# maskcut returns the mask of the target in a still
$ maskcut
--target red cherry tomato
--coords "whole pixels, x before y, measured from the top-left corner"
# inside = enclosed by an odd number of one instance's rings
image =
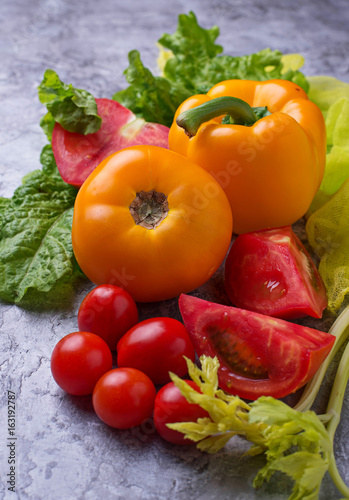
[[[118,367],[131,367],[139,369],[145,373],[150,377],[154,384],[162,384],[170,382],[169,371],[176,373],[180,377],[184,376],[187,372],[187,365],[183,356],[185,356],[194,361],[195,355],[194,349],[185,326],[180,322],[172,318],[162,317],[158,317],[143,321],[132,328],[124,335],[118,343],[117,348],[118,355],[117,360]]]
[[[200,418],[209,417],[208,413],[198,405],[194,404],[190,404],[180,392],[172,381],[160,389],[156,397],[154,411],[154,423],[157,430],[162,438],[174,444],[187,445],[193,444],[193,441],[184,438],[184,434],[168,428],[167,423],[184,422],[196,422]],[[199,392],[199,387],[192,381],[188,380],[187,383]]]
[[[120,429],[127,429],[139,425],[152,415],[156,391],[154,385],[147,375],[133,368],[116,368],[103,375],[97,383],[93,392],[93,406],[98,416],[103,422],[112,427]]]
[[[118,340],[134,325],[138,322],[138,310],[135,302],[129,293],[120,287],[112,285],[100,285],[92,290],[83,300],[78,312],[78,326],[81,331],[88,331],[97,334],[106,341],[111,350],[115,350]]]
[[[92,333],[86,332],[74,332],[61,339],[56,345],[53,351],[51,359],[51,369],[53,377],[58,385],[66,392],[73,395],[86,395],[92,393],[95,385],[101,376],[112,368],[112,354],[106,342],[98,336]]]

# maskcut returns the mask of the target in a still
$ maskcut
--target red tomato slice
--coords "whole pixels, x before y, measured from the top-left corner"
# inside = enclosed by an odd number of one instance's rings
[[[235,306],[268,315],[286,319],[298,318],[306,315],[321,318],[323,310],[327,307],[327,300],[325,287],[318,271],[302,243],[289,227],[243,234],[238,236],[230,249],[225,266],[225,287],[229,298]]]
[[[131,111],[114,100],[104,99],[96,99],[98,113],[102,120],[101,128],[96,133],[85,135],[66,131],[56,122],[52,135],[52,148],[58,169],[64,181],[79,188],[93,170],[106,158],[113,153],[126,147],[145,144],[153,145],[168,149],[168,137],[169,129],[162,124],[148,123],[134,115]]]
[[[179,298],[179,305],[183,320],[198,355],[217,356],[220,363],[218,374],[220,387],[230,393],[247,399],[254,400],[263,395],[281,398],[297,390],[312,378],[331,350],[335,338],[330,334],[245,310],[213,303],[183,294]]]

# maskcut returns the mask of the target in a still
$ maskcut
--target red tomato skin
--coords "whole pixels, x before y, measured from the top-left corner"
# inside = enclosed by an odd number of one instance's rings
[[[243,234],[237,237],[228,254],[225,265],[225,286],[229,299],[237,307],[284,319],[293,319],[309,315],[316,318],[321,318],[323,310],[327,307],[326,289],[319,273],[311,258],[302,243],[289,227]]]
[[[148,375],[154,384],[164,384],[170,381],[169,372],[173,372],[182,378],[187,372],[187,365],[183,356],[185,356],[194,362],[195,356],[195,352],[187,331],[184,325],[179,321],[172,318],[162,317],[158,317],[145,320],[136,325],[127,332],[119,341],[117,347],[117,363],[119,367],[132,367],[140,370]]]
[[[96,167],[107,157],[119,150],[133,145],[150,144],[168,149],[168,140],[169,128],[163,125],[154,123],[148,123],[143,120],[136,120],[136,116],[131,111],[112,99],[100,98],[96,100],[98,113],[102,120],[102,125],[97,132],[85,135],[67,131],[60,124],[56,123],[52,133],[52,147],[57,166],[63,180],[72,185],[79,188]]]
[[[133,326],[138,322],[138,310],[135,302],[129,293],[125,290],[117,286],[111,285],[100,285],[87,294],[80,306],[78,313],[78,322],[79,330],[92,332],[100,336],[108,345],[112,352],[116,350],[117,343],[122,336]]]
[[[73,395],[85,395],[92,394],[95,385],[101,376],[112,368],[112,354],[106,342],[98,336],[89,332],[73,332],[61,339],[56,345],[52,353],[51,360],[51,369],[53,377],[57,384],[66,392]]]
[[[191,296],[182,294],[179,300],[180,311],[197,354],[213,357],[217,356],[220,363],[218,374],[220,387],[227,392],[249,400],[254,400],[261,396],[284,397],[300,388],[312,378],[329,353],[335,341],[335,337],[327,333],[250,311],[214,303]]]
[[[140,371],[132,368],[117,368],[108,372],[100,378],[95,387],[92,398],[93,406],[96,413],[101,420],[108,425],[114,428],[121,429],[128,429],[140,425],[151,416],[153,412],[156,390],[154,385],[147,375]]]
[[[180,392],[172,381],[160,389],[155,399],[154,414],[154,424],[160,436],[168,442],[179,445],[190,445],[195,443],[192,440],[184,438],[184,434],[168,428],[166,424],[170,423],[196,421],[200,418],[210,417],[208,413],[198,405],[190,404]],[[198,386],[191,380],[185,380],[189,385],[199,392]]]

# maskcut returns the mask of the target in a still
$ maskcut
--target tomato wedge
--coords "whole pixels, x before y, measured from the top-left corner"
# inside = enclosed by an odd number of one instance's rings
[[[179,300],[179,305],[183,320],[198,355],[217,356],[220,363],[218,374],[220,388],[230,393],[252,401],[263,395],[279,398],[296,391],[312,378],[329,353],[336,338],[327,333],[249,311],[210,302],[194,297],[182,294]]]
[[[59,172],[64,181],[79,188],[94,169],[106,158],[113,153],[128,146],[147,144],[153,145],[168,149],[168,137],[169,129],[164,125],[146,122],[142,119],[138,118],[129,110],[117,102],[110,99],[96,99],[98,113],[102,120],[101,128],[95,133],[85,135],[66,131],[56,122],[52,135],[52,148]]]
[[[292,319],[309,315],[320,319],[323,311],[327,306],[326,289],[319,273],[302,243],[289,226],[276,229],[261,231],[239,235],[233,244],[228,254],[225,265],[225,286],[229,299],[237,307],[284,319]]]

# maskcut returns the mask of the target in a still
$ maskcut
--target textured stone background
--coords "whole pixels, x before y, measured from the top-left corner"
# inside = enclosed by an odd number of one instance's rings
[[[274,0],[196,1],[131,1],[1,0],[0,21],[0,196],[10,196],[24,174],[38,168],[40,151],[46,141],[38,123],[44,111],[37,99],[36,89],[47,66],[55,69],[64,81],[89,90],[97,97],[108,97],[125,85],[122,73],[127,65],[127,52],[138,48],[146,65],[155,71],[157,52],[155,42],[163,32],[174,32],[179,14],[193,9],[204,28],[217,24],[221,29],[220,42],[228,53],[235,55],[254,52],[268,46],[286,53],[300,52],[307,58],[304,70],[308,75],[328,74],[349,82],[349,5],[347,0],[278,1]],[[79,304],[91,286],[84,282],[71,301],[59,310],[36,312],[0,303],[0,367],[1,371],[0,450],[0,498],[40,500],[147,499],[190,499],[280,500],[288,498],[285,489],[289,484],[278,477],[256,493],[251,485],[254,474],[264,464],[262,459],[240,459],[243,442],[233,442],[217,456],[204,455],[192,448],[178,448],[160,440],[150,421],[140,429],[117,431],[104,426],[94,415],[89,397],[75,398],[64,394],[56,385],[50,375],[49,361],[53,347],[60,338],[77,328],[76,315]],[[17,391],[17,493],[6,492],[6,412],[6,389]],[[342,474],[349,484],[348,391],[336,440],[336,453]],[[142,318],[154,315],[179,315],[175,301],[140,308]],[[199,293],[223,300],[216,288],[222,285],[222,274],[218,273]],[[341,498],[327,475],[319,497],[324,500]],[[324,411],[324,401],[331,379],[329,375],[317,405],[318,410]]]

